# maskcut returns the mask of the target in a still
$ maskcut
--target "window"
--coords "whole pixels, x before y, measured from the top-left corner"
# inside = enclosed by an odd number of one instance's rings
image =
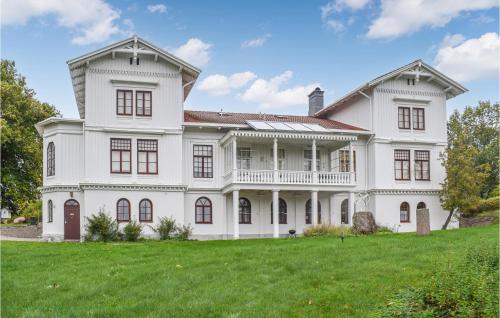
[[[426,208],[426,204],[423,202],[419,202],[417,205],[417,210],[420,209],[424,209]]]
[[[348,199],[344,199],[341,203],[341,224],[349,224],[348,211]]]
[[[132,115],[132,101],[133,91],[131,90],[117,90],[116,100],[117,106],[117,115]]]
[[[193,152],[193,176],[196,178],[213,178],[213,151],[211,145],[194,145]]]
[[[407,202],[403,202],[400,206],[400,222],[405,223],[411,222],[410,221],[410,214],[409,216],[410,207],[408,203]]]
[[[423,151],[415,150],[414,156],[415,158],[415,180],[422,180],[426,181],[430,180],[430,152],[428,151]]]
[[[144,199],[140,201],[139,206],[139,221],[142,222],[152,222],[153,218],[153,207],[152,202],[148,199]]]
[[[424,108],[414,108],[412,109],[413,113],[413,129],[416,130],[425,130],[425,112]]]
[[[287,224],[287,205],[285,201],[281,198],[279,198],[279,224]],[[271,202],[271,224],[273,224],[273,206]]]
[[[239,169],[248,170],[250,169],[251,159],[251,149],[249,148],[238,148],[237,157],[237,168]]]
[[[286,170],[286,154],[285,149],[278,149],[278,170]],[[274,151],[271,147],[270,152],[270,156],[271,160],[270,161],[271,165],[271,169],[274,169]]]
[[[47,151],[47,176],[54,176],[55,174],[55,146],[53,142],[51,142],[48,144]]]
[[[310,199],[306,202],[305,211],[305,220],[306,224],[312,224],[312,200]],[[319,201],[317,203],[317,210],[318,224],[321,224],[321,205]]]
[[[196,201],[195,206],[195,223],[200,224],[211,224],[212,222],[212,205],[211,201],[207,198],[205,197],[201,197]]]
[[[152,95],[151,91],[136,91],[136,116],[148,116],[148,117],[152,116]]]
[[[398,125],[399,129],[410,129],[410,108],[408,107],[398,107]]]
[[[52,200],[49,200],[48,203],[48,223],[54,222],[53,221],[53,204]]]
[[[117,221],[120,222],[128,222],[130,219],[130,202],[126,199],[122,198],[117,201]]]
[[[312,171],[312,150],[310,149],[305,149],[304,152],[304,170],[307,171]],[[318,150],[316,150],[316,171],[319,171],[320,169],[320,151]]]
[[[138,174],[158,174],[158,144],[157,140],[137,140],[137,152],[138,160],[137,158],[138,170]]]
[[[410,180],[410,150],[395,150],[394,153],[394,164],[395,176],[395,180]]]
[[[119,139],[111,138],[111,173],[131,173],[131,139]]]
[[[349,172],[350,166],[349,150],[340,150],[339,153],[339,164],[340,172]],[[356,172],[356,151],[353,150],[353,159],[354,157],[353,166],[353,171]]]
[[[240,198],[239,201],[239,223],[242,224],[251,224],[251,204],[249,200],[245,198]]]

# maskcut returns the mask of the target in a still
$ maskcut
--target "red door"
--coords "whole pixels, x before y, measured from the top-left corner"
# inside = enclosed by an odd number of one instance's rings
[[[64,240],[80,240],[80,208],[79,203],[75,200],[71,199],[66,201],[64,205]]]

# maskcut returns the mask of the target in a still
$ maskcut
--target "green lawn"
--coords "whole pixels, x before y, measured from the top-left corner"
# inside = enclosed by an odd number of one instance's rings
[[[377,306],[384,303],[386,297],[401,288],[418,285],[436,268],[456,261],[464,255],[467,249],[479,245],[498,247],[498,226],[434,232],[429,237],[417,237],[413,234],[396,234],[365,237],[348,237],[343,244],[339,238],[327,237],[315,238],[243,240],[237,241],[147,242],[139,243],[45,243],[1,242],[1,303],[2,317],[163,317],[171,316],[208,317],[370,317]]]

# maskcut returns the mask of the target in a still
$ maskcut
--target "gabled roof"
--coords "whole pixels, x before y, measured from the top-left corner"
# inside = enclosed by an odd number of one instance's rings
[[[193,85],[201,70],[197,68],[177,57],[161,49],[139,37],[135,36],[115,43],[73,59],[67,61],[69,68],[76,100],[79,112],[81,118],[85,118],[85,68],[90,61],[101,57],[110,54],[114,57],[115,53],[125,53],[130,55],[135,58],[141,55],[147,55],[154,56],[154,60],[162,59],[178,67],[182,76],[184,92],[184,98],[187,97]]]
[[[367,130],[357,127],[332,120],[308,116],[286,115],[261,114],[255,113],[234,113],[222,112],[200,111],[194,111],[186,110],[184,113],[184,123],[203,123],[210,124],[233,125],[242,125],[250,128],[246,121],[286,122],[312,124],[317,124],[327,129],[346,130],[350,130],[362,132]]]
[[[429,82],[434,81],[443,87],[447,99],[452,98],[468,91],[464,86],[448,77],[431,66],[427,64],[420,59],[418,59],[406,65],[382,75],[362,85],[318,112],[314,116],[322,117],[336,109],[336,108],[352,98],[369,90],[381,83],[390,79],[401,77],[414,78],[418,80],[424,79]]]

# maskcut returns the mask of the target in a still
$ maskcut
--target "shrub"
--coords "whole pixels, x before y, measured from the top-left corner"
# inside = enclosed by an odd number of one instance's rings
[[[159,218],[159,224],[155,226],[151,227],[155,232],[159,234],[161,240],[165,240],[172,239],[173,236],[177,230],[177,226],[175,221],[176,220],[171,217],[161,217],[163,218]]]
[[[472,216],[479,213],[487,211],[498,210],[500,207],[500,197],[496,196],[498,197],[493,197],[486,199],[481,199],[476,206],[470,209],[464,213],[464,216]]]
[[[31,218],[34,217],[39,221],[41,220],[42,214],[42,200],[37,200],[35,201],[30,201],[23,210],[23,213],[20,215],[23,216],[27,221]]]
[[[342,236],[342,234],[346,236],[351,235],[352,231],[351,232],[351,227],[347,226],[330,225],[324,224],[320,224],[315,226],[309,227],[305,229],[303,234],[307,237],[318,236]]]
[[[177,239],[180,240],[188,240],[190,236],[192,233],[193,228],[188,224],[189,225],[184,225],[177,227]]]
[[[85,227],[86,232],[85,237],[86,240],[109,241],[116,240],[118,237],[118,223],[114,220],[101,208],[97,214],[93,214],[91,217],[87,217],[87,223]]]
[[[123,228],[123,235],[125,240],[128,241],[136,241],[140,238],[142,231],[142,225],[135,220],[134,220],[130,222]]]
[[[498,317],[498,302],[499,292],[498,279],[499,271],[498,246],[494,249],[478,248],[467,251],[466,257],[455,266],[446,266],[435,272],[429,280],[425,281],[422,287],[403,289],[389,299],[387,305],[379,310],[378,317],[485,317]]]
[[[386,226],[381,226],[377,225],[377,234],[389,234],[394,232],[394,230],[393,229]]]

